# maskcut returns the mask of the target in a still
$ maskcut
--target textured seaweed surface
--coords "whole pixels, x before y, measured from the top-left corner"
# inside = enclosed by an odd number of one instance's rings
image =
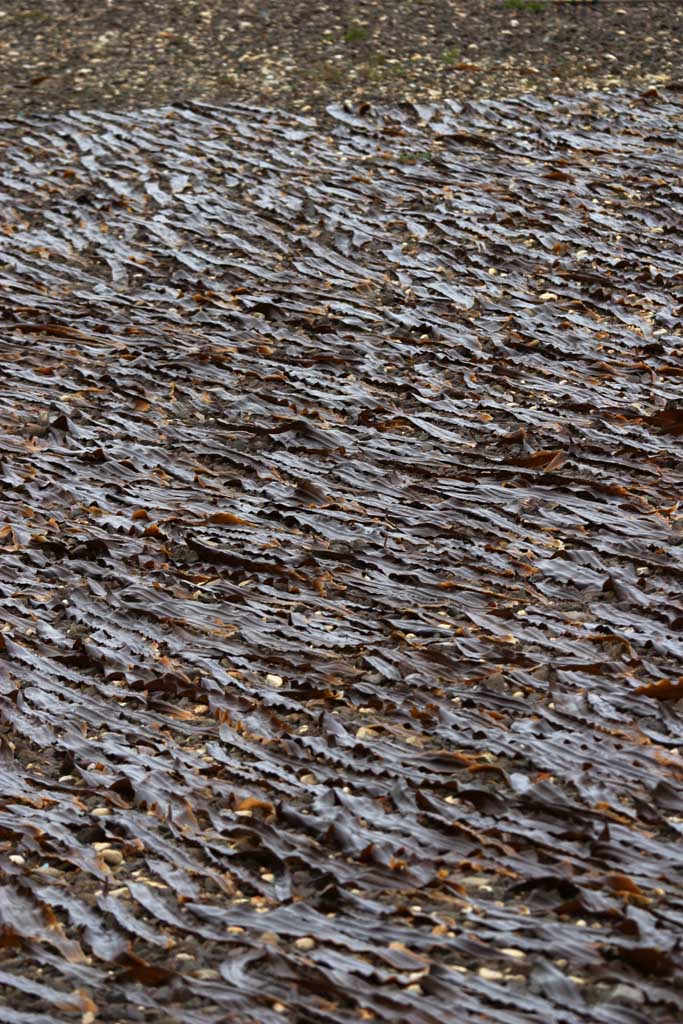
[[[74,113],[4,125],[0,187],[2,316],[0,589],[2,613],[0,779],[0,1021],[297,1022],[592,1022],[641,1024],[681,1020],[683,762],[679,754],[683,608],[681,526],[682,216],[679,92],[355,111],[332,107],[337,129],[324,136],[314,120],[239,107],[173,106],[132,115]]]

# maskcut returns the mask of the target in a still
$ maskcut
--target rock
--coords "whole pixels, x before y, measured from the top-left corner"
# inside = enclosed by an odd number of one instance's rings
[[[634,986],[624,983],[619,983],[614,988],[611,995],[612,1000],[616,1000],[640,1004],[645,1003],[643,992]]]
[[[100,852],[101,858],[108,864],[112,866],[119,866],[123,861],[123,856],[120,851],[108,848]]]
[[[283,684],[284,681],[282,677],[278,675],[269,673],[265,678],[265,682],[270,686],[276,688],[280,688]]]
[[[295,940],[294,944],[299,950],[306,951],[311,951],[316,947],[316,943],[314,939],[310,937],[306,936]]]

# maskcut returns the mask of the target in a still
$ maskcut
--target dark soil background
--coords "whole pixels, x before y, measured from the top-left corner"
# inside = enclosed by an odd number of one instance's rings
[[[6,116],[74,108],[125,109],[191,98],[215,102],[238,101],[314,111],[335,100],[437,100],[444,96],[500,96],[523,92],[567,92],[624,85],[651,86],[682,78],[680,57],[683,22],[683,2],[673,0],[602,0],[572,3],[564,0],[285,0],[103,0],[95,4],[81,0],[6,1],[0,12],[0,108]]]

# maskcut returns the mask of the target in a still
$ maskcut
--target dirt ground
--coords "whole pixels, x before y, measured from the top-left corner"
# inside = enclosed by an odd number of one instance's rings
[[[77,0],[6,1],[0,12],[0,108],[5,116],[80,108],[125,109],[177,100],[240,101],[303,111],[322,109],[331,101],[437,100],[443,97],[497,97],[523,92],[558,93],[626,85],[651,85],[680,79],[680,53],[683,22],[683,4],[677,0],[605,0],[572,3],[561,0],[271,0],[114,0],[93,4]]]

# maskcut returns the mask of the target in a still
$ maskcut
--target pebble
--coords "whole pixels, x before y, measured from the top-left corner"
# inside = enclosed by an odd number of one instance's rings
[[[112,866],[119,866],[123,861],[123,856],[120,851],[113,849],[105,849],[100,854],[103,860],[108,864]]]
[[[282,677],[278,675],[268,673],[265,678],[265,682],[270,686],[276,688],[280,688],[283,684],[284,681]]]
[[[108,807],[97,807],[92,810],[91,815],[97,817],[105,817],[111,813]]]
[[[526,957],[526,953],[519,949],[513,948],[503,948],[499,951],[508,956],[516,958],[521,959]]]
[[[640,1004],[644,1003],[644,995],[637,987],[623,983],[618,983],[612,991],[612,1000],[621,1000]]]
[[[479,976],[487,980],[499,980],[503,978],[504,974],[498,970],[490,969],[485,967],[481,967],[478,971]]]
[[[466,888],[472,888],[487,891],[491,891],[490,880],[489,876],[479,875],[471,875],[458,880],[460,884]]]
[[[306,936],[298,938],[293,944],[300,950],[305,951],[309,951],[313,950],[316,946],[316,941],[311,937]]]
[[[24,857],[18,854],[14,854],[9,856],[10,862],[16,865],[23,865],[25,862]]]

